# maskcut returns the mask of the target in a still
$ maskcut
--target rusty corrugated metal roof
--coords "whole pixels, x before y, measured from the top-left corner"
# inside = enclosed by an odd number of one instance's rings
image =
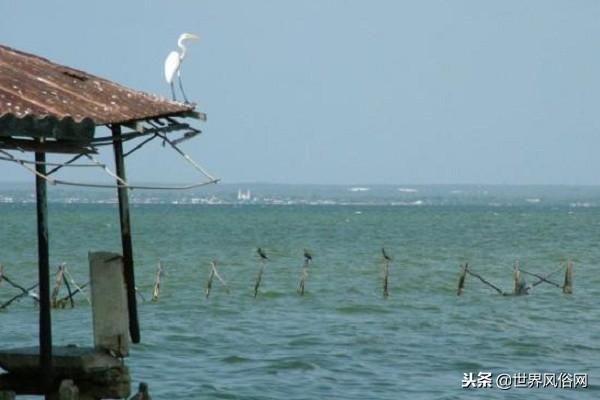
[[[11,136],[16,135],[53,137],[57,139],[74,140],[88,139],[93,136],[94,126],[129,122],[163,116],[174,115],[194,110],[194,105],[170,101],[161,97],[130,89],[113,82],[76,69],[60,65],[43,58],[0,45],[0,136]]]

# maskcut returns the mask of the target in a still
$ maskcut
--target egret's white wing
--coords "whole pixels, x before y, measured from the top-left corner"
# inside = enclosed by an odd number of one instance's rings
[[[180,58],[178,52],[172,51],[167,57],[165,61],[164,69],[165,77],[167,83],[171,84],[172,81],[176,73],[180,66]]]

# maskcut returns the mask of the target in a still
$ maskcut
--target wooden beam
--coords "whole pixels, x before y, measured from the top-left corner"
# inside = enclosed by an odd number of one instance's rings
[[[121,183],[117,180],[118,192],[119,210],[123,256],[124,275],[127,293],[129,320],[129,329],[131,338],[133,343],[140,343],[140,333],[137,309],[137,303],[135,287],[135,281],[133,253],[131,234],[130,218],[127,187],[121,187]],[[111,128],[113,139],[113,146],[114,150],[116,174],[122,181],[126,181],[126,177],[121,132],[121,125],[113,125]]]
[[[188,117],[198,119],[204,122],[208,121],[207,120],[207,115],[204,113],[196,111],[187,111],[182,114],[183,117]]]
[[[53,379],[52,358],[52,339],[50,294],[49,269],[49,250],[47,216],[47,190],[46,181],[40,175],[36,175],[36,195],[37,217],[38,251],[38,272],[40,304],[39,317],[40,370],[42,381],[42,386],[45,391],[47,400],[49,399],[49,389]],[[41,152],[35,152],[36,170],[38,174],[45,175],[46,171],[45,162],[45,153]]]
[[[56,141],[49,141],[43,142],[31,140],[11,138],[0,138],[0,148],[18,150],[48,153],[77,154],[83,153],[88,154],[94,154],[98,152],[96,150],[88,146],[74,142]]]

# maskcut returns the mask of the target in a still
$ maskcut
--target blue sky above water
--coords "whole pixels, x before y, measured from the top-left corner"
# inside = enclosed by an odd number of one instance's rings
[[[0,42],[116,81],[137,89],[168,95],[170,90],[162,78],[163,59],[175,47],[178,35],[185,31],[199,34],[202,40],[191,44],[183,72],[186,93],[210,116],[202,137],[190,141],[184,148],[226,182],[345,183],[391,183],[598,184],[600,180],[598,103],[600,90],[598,46],[600,35],[600,3],[593,1],[377,1],[282,2],[273,1],[246,1],[102,2],[77,5],[62,1],[38,2],[0,2]],[[128,175],[138,181],[192,181],[196,175],[180,160],[157,144],[131,160]],[[2,163],[0,180],[33,180],[27,172]],[[100,173],[85,179],[102,178]]]

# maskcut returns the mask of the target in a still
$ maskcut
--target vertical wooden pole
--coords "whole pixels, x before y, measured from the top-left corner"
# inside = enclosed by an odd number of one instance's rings
[[[41,377],[47,400],[48,398],[53,373],[52,368],[52,339],[51,318],[50,295],[49,268],[49,251],[48,236],[47,213],[47,192],[46,181],[40,176],[36,174],[36,197],[37,219],[38,247],[38,264],[39,298],[40,305],[39,318],[39,337]],[[39,174],[45,175],[46,171],[45,162],[45,153],[41,152],[35,152],[36,170]]]
[[[127,187],[118,187],[119,210],[123,256],[124,275],[127,293],[129,320],[129,329],[132,343],[140,343],[140,333],[137,310],[137,303],[135,287],[135,280],[133,254],[131,235],[130,219]],[[111,127],[113,139],[116,173],[121,180],[126,181],[125,169],[121,133],[121,126],[117,124]],[[116,185],[122,185],[118,180]]]
[[[384,276],[383,291],[383,295],[384,299],[387,299],[389,295],[388,287],[389,275],[389,261],[390,260],[384,259]]]
[[[573,271],[573,263],[569,260],[567,263],[567,265],[565,273],[565,278],[563,288],[563,293],[568,294],[572,294],[573,292],[573,277],[572,279]]]
[[[458,286],[457,291],[457,296],[459,296],[463,294],[464,290],[465,281],[468,268],[468,263],[465,263],[465,264],[461,266],[461,272],[459,276]]]

